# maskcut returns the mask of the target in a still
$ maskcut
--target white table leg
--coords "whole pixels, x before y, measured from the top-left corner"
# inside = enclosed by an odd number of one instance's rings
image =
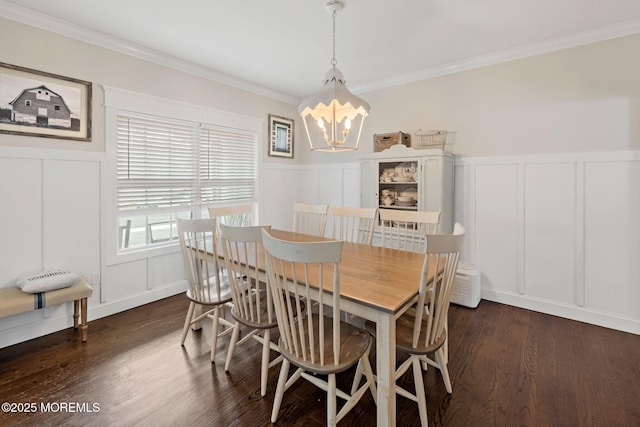
[[[377,426],[396,426],[396,407],[395,374],[396,356],[395,345],[396,341],[395,320],[394,316],[388,313],[378,312],[376,325],[376,358],[377,390]]]

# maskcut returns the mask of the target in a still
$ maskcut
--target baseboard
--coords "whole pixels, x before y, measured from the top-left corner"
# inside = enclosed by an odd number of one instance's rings
[[[602,312],[584,307],[574,306],[515,293],[483,288],[481,292],[483,299],[560,317],[630,333],[640,335],[640,320],[622,317],[609,313]]]

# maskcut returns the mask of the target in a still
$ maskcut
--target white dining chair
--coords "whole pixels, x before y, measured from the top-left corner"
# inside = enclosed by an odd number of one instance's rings
[[[305,234],[320,236],[324,236],[326,227],[328,209],[328,205],[318,204],[294,203],[293,208],[293,231]]]
[[[380,222],[381,242],[383,247],[405,250],[416,252],[424,252],[426,243],[425,236],[428,234],[435,234],[440,221],[441,213],[437,211],[419,211],[388,209],[379,209]]]
[[[208,209],[209,217],[217,219],[218,225],[223,224],[237,226],[245,226],[252,225],[253,219],[253,205],[248,203],[246,204],[234,205],[230,206],[210,207]]]
[[[375,381],[368,357],[373,338],[364,330],[339,320],[340,305],[339,290],[339,266],[343,241],[291,242],[274,238],[263,229],[263,244],[265,249],[267,281],[273,296],[280,337],[278,343],[283,359],[274,399],[271,421],[276,422],[285,391],[301,377],[327,392],[327,426],[334,426],[354,407],[369,389],[376,401]],[[337,388],[336,375],[357,364],[362,367],[366,381],[362,384],[353,382],[351,395]],[[324,310],[315,311],[303,309],[308,300],[316,300],[321,308],[326,308],[330,315],[324,315]],[[288,372],[291,364],[297,368],[295,373],[288,379]],[[337,397],[346,401],[338,411]],[[332,293],[325,292],[324,289],[332,289]]]
[[[448,362],[443,352],[448,332],[446,326],[453,285],[465,233],[464,227],[456,222],[452,235],[428,235],[426,252],[419,284],[418,302],[396,320],[396,349],[410,356],[395,370],[396,393],[418,403],[421,425],[426,427],[428,423],[426,399],[423,377],[423,365],[428,364],[440,370],[447,392],[452,394],[452,386],[448,370]],[[398,385],[399,380],[409,368],[413,368],[415,394]],[[376,332],[376,325],[368,320],[364,326],[373,336]],[[362,367],[358,366],[354,382],[361,378]],[[429,283],[426,279],[430,275],[429,269],[433,269],[434,280]],[[427,357],[434,354],[434,358]]]
[[[270,226],[248,226],[240,227],[220,224],[220,238],[222,250],[231,288],[233,303],[231,314],[236,322],[229,345],[225,367],[225,371],[229,371],[231,363],[236,347],[254,339],[262,344],[261,375],[261,396],[266,396],[268,369],[282,361],[277,345],[271,341],[271,330],[277,328],[277,321],[270,292],[266,283],[260,280],[260,274],[257,268],[250,267],[258,265],[257,258],[262,241],[262,230],[270,230]],[[273,361],[269,361],[271,349],[279,353]],[[248,329],[240,340],[240,329],[242,325]]]
[[[377,208],[368,208],[335,206],[331,205],[329,209],[332,226],[332,238],[334,239],[370,245],[372,243],[374,228],[377,218]]]
[[[383,247],[387,247],[423,253],[426,248],[426,234],[436,234],[441,216],[441,212],[435,211],[418,211],[383,209],[379,209],[380,221],[381,241]],[[444,355],[448,361],[448,339],[444,346]],[[425,370],[428,367],[424,365]]]
[[[217,261],[217,245],[211,243],[215,242],[216,226],[216,218],[198,219],[185,219],[177,218],[177,224],[178,234],[183,255],[188,284],[186,295],[190,302],[182,333],[181,342],[183,346],[190,326],[197,323],[207,317],[212,319],[211,359],[214,363],[217,345],[217,339],[232,332],[234,324],[224,318],[224,308],[232,299],[231,289],[227,276],[222,273]],[[207,250],[212,250],[215,255],[212,264],[208,258]],[[203,309],[203,313],[194,315],[197,305]]]

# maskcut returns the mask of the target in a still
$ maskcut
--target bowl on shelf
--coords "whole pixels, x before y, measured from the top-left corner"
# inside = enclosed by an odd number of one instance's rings
[[[397,175],[399,176],[395,176],[392,178],[394,182],[412,182],[415,180],[411,177],[405,176],[401,176]]]

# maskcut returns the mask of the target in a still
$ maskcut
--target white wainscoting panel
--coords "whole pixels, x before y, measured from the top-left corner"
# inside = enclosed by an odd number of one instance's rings
[[[524,224],[525,242],[524,246],[525,264],[525,293],[531,296],[569,304],[575,304],[575,272],[576,264],[575,231],[574,227],[576,212],[575,176],[576,170],[575,163],[527,164],[525,168],[525,213]]]
[[[16,277],[20,274],[39,270],[43,268],[42,213],[42,159],[14,158],[0,158],[0,224],[2,224],[2,239],[0,239],[0,257],[2,268],[0,268],[0,285],[15,284]]]
[[[150,273],[149,276],[149,289],[163,288],[180,282],[184,282],[186,287],[186,277],[184,269],[182,251],[175,253],[155,256],[149,260]]]
[[[585,168],[585,241],[586,247],[585,258],[586,306],[598,310],[640,320],[640,161],[618,161],[610,162],[586,163]]]
[[[474,252],[472,258],[477,265],[481,266],[482,282],[482,287],[489,290],[496,289],[517,293],[519,280],[518,267],[518,259],[520,242],[518,232],[519,195],[518,190],[518,165],[480,165],[475,168],[475,213],[472,219],[476,231],[474,239],[475,243]]]
[[[44,268],[64,268],[78,273],[89,279],[92,273],[100,271],[100,193],[96,191],[100,184],[100,162],[57,160],[46,160],[45,165],[43,235],[45,244],[44,249]]]
[[[297,171],[297,179],[292,183],[295,187],[294,192],[296,196],[294,202],[308,203],[313,204],[325,203],[321,196],[323,190],[327,190],[331,185],[322,181],[323,170],[314,166],[313,168],[302,168]]]
[[[507,157],[459,158],[456,167],[456,220],[467,223],[467,252],[464,257],[478,266],[482,275],[482,298],[625,331],[640,335],[640,152],[607,152],[602,153],[577,153]]]
[[[0,257],[2,264],[0,271],[0,285],[15,285],[15,280],[18,275],[50,268],[66,268],[90,279],[91,273],[101,273],[100,210],[101,206],[100,171],[103,154],[62,150],[30,149],[19,147],[0,147],[0,198],[2,205],[0,212],[0,221],[3,225],[3,237],[0,241]],[[0,319],[0,348],[73,326],[73,303],[68,303]],[[100,284],[94,286],[94,293],[89,302],[90,307],[99,304]],[[88,318],[92,318],[91,308]]]
[[[107,302],[120,300],[132,295],[143,293],[148,290],[148,264],[149,260],[145,258],[129,262],[106,267],[105,271],[106,273],[102,280],[109,285],[104,288],[104,297]]]
[[[361,177],[361,173],[359,165],[348,165],[342,170],[343,182],[344,184],[340,187],[342,190],[342,203],[344,206],[355,207],[360,207]]]

